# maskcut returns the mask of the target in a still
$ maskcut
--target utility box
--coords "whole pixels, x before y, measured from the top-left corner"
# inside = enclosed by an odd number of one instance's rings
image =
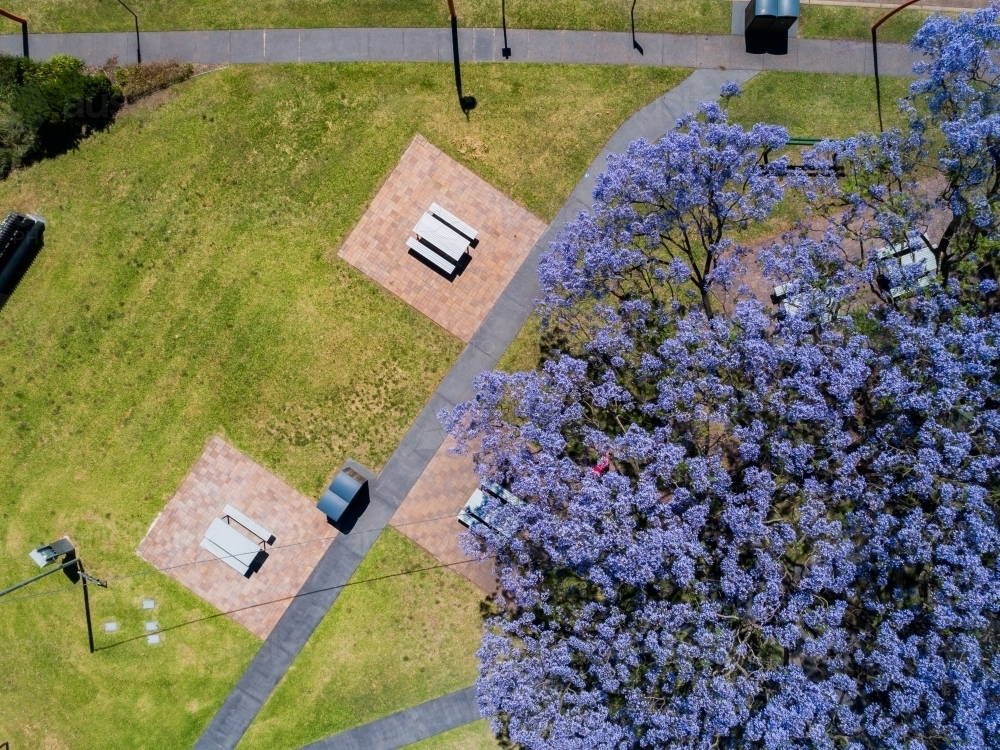
[[[788,32],[798,19],[800,12],[799,0],[750,0],[746,7],[744,19],[744,31],[747,54],[764,54],[785,55],[788,51]]]
[[[367,478],[350,467],[344,467],[336,476],[317,504],[318,509],[324,513],[334,523],[338,522],[352,503],[367,494]]]
[[[46,223],[42,217],[33,215],[24,215],[11,212],[0,224],[0,306],[6,301],[43,245],[43,235]]]

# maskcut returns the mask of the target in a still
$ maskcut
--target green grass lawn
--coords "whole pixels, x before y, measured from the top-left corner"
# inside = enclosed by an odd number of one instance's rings
[[[139,17],[142,30],[357,27],[445,27],[450,23],[445,0],[199,0],[135,0],[129,4]],[[507,4],[507,28],[629,31],[631,3],[627,0],[519,0]],[[134,19],[114,0],[7,0],[7,9],[28,19],[32,32],[133,31]],[[635,5],[636,30],[644,32],[726,34],[730,31],[731,3],[727,0],[645,0]],[[840,6],[802,5],[798,35],[808,38],[837,38],[870,40],[870,27],[888,11],[884,9]],[[495,0],[455,0],[456,10],[462,28],[501,27],[500,3]],[[921,10],[904,10],[880,27],[879,40],[887,42],[907,42],[929,13]],[[0,27],[4,33],[19,33],[17,25],[5,21]]]
[[[826,138],[846,137],[862,131],[878,131],[878,123],[874,78],[869,76],[835,75],[803,73],[765,72],[754,77],[743,87],[744,95],[735,100],[730,108],[730,119],[747,127],[757,122],[766,122],[786,126],[790,136]],[[882,76],[881,81],[883,115],[886,128],[902,123],[897,104],[900,98],[906,95],[910,79]]]
[[[380,468],[463,345],[339,260],[335,251],[417,131],[544,219],[550,219],[606,139],[628,115],[681,80],[684,71],[580,66],[465,66],[466,87],[481,103],[467,122],[456,106],[450,65],[368,65],[235,66],[197,78],[125,112],[110,130],[87,139],[78,150],[17,173],[0,185],[0,208],[42,213],[48,220],[46,246],[0,315],[0,565],[3,584],[37,573],[26,552],[63,534],[72,535],[92,573],[103,578],[151,571],[134,553],[142,536],[213,434],[220,434],[307,495],[314,496],[346,455]],[[87,654],[79,589],[0,604],[0,736],[17,748],[189,748],[260,644],[254,637],[159,573],[116,581],[92,596],[95,621],[120,620],[120,636],[98,635],[98,654]],[[138,602],[147,595],[158,599],[155,619],[168,631],[161,647],[145,645]],[[54,575],[24,593],[52,592],[66,584]]]
[[[214,0],[135,0],[127,4],[138,14],[142,30],[355,27],[444,27],[450,25],[447,3],[443,0]],[[622,0],[520,0],[507,4],[507,28],[584,29],[623,31],[630,29],[631,2]],[[128,31],[134,29],[134,19],[114,0],[8,0],[6,9],[27,18],[33,32],[104,31]],[[655,0],[636,4],[636,30],[656,32],[725,34],[729,31],[731,6],[728,0]],[[501,27],[500,3],[495,0],[455,0],[456,10],[462,28]],[[0,25],[7,33],[18,33],[18,27],[10,21]]]
[[[889,12],[889,8],[873,8],[842,6],[802,5],[799,24],[799,36],[806,38],[817,38],[871,40],[871,27],[881,18]],[[919,10],[904,10],[894,16],[883,24],[878,31],[878,42],[891,42],[908,43],[923,22],[931,13]]]
[[[493,735],[487,720],[481,720],[432,737],[420,742],[407,746],[405,750],[497,750],[499,743]]]
[[[460,575],[448,569],[428,570],[406,576],[377,579],[403,571],[432,567],[437,561],[393,529],[383,533],[352,578],[352,584],[345,589],[282,680],[239,745],[239,750],[292,750],[322,738],[472,684],[477,676],[476,652],[482,635],[481,593]]]

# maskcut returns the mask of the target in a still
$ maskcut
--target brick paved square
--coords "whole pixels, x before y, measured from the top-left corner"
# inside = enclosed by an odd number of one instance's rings
[[[469,341],[544,231],[547,224],[439,150],[418,134],[338,253],[340,257],[465,342]],[[451,281],[407,251],[406,241],[420,217],[434,202],[478,231],[478,245],[470,250],[471,260],[463,272]]]
[[[299,493],[219,437],[214,437],[139,545],[138,554],[156,568],[174,568],[165,573],[263,639],[270,633],[337,533],[313,501]],[[268,529],[275,535],[274,547],[267,547],[268,556],[261,568],[248,579],[201,547],[200,542],[213,519],[222,517],[228,503]],[[258,539],[234,524],[254,542]]]
[[[392,518],[390,525],[426,550],[445,565],[468,559],[459,546],[458,537],[467,529],[455,518],[479,484],[474,470],[471,450],[467,456],[456,456],[449,453],[455,442],[448,436],[435,454]],[[497,587],[490,561],[455,564],[452,569],[463,575],[485,592],[492,593]]]

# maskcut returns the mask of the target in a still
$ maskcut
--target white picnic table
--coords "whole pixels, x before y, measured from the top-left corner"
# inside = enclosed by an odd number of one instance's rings
[[[424,213],[414,228],[414,233],[420,238],[426,241],[439,251],[456,263],[461,259],[468,249],[470,240],[429,213]]]

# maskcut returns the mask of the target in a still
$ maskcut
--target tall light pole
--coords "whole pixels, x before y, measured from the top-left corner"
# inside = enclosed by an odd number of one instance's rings
[[[83,579],[83,591],[85,614],[88,632],[89,653],[94,653],[94,642],[89,601],[88,582],[107,588],[107,583],[85,573],[81,560],[76,555],[76,550],[66,537],[50,544],[33,550],[28,555],[41,567],[46,567],[56,562],[61,557],[62,561],[58,566],[6,588],[0,591],[0,597],[15,591],[63,569],[74,584],[79,580]]]
[[[137,46],[137,63],[141,64],[142,61],[141,56],[141,50],[139,28],[139,23],[137,15],[121,0],[117,0],[122,7],[126,9],[134,17]]]
[[[644,52],[643,49],[636,40],[635,33],[634,13],[636,2],[638,0],[634,0],[631,9],[631,20],[632,34],[633,48],[637,50],[640,54],[644,56]]]
[[[919,0],[908,0],[881,18],[871,27],[873,59],[876,88],[877,106],[880,130],[880,132],[884,132],[881,105],[880,82],[878,66],[877,43],[877,30],[881,25],[895,14],[909,6],[919,2]]]
[[[507,38],[507,32],[505,14],[505,0],[501,0],[502,6],[502,20],[504,40],[504,45],[502,49],[502,56],[506,59],[511,58],[511,51],[508,45]]]
[[[0,9],[0,15],[16,22],[20,24],[22,29],[23,51],[23,55],[25,58],[29,58],[29,48],[28,25],[27,20],[4,10]]]

